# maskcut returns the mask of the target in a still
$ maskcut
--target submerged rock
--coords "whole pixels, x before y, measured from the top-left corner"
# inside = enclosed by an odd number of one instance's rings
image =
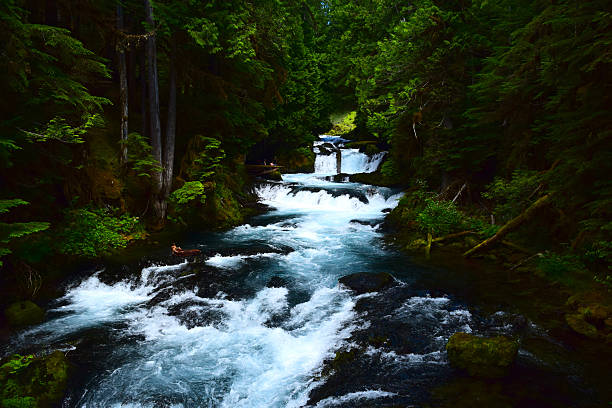
[[[41,308],[31,301],[27,300],[28,301],[22,301],[11,304],[4,312],[7,322],[14,327],[21,327],[36,324],[42,322],[44,319],[44,312]]]
[[[58,350],[49,355],[44,357],[14,355],[5,360],[0,368],[0,395],[2,399],[0,403],[2,407],[46,407],[57,406],[63,397],[66,389],[68,376],[69,364],[64,354]]]
[[[466,370],[472,376],[486,378],[496,378],[505,375],[509,367],[514,361],[518,352],[518,343],[508,338],[501,336],[490,338],[478,337],[467,333],[459,332],[452,335],[446,346],[449,361],[455,367]]]
[[[394,280],[393,276],[386,272],[382,272],[378,273],[357,273],[345,276],[339,279],[339,283],[343,284],[356,293],[361,294],[371,292],[375,292],[393,284]]]

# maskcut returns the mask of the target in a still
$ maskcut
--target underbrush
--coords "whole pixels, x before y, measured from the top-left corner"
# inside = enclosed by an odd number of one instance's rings
[[[135,240],[144,239],[147,235],[143,224],[139,218],[126,213],[119,214],[117,208],[106,208],[84,207],[85,208],[70,209],[66,211],[64,221],[57,233],[58,252],[62,254],[93,258],[109,254],[116,250],[127,247],[128,243]]]

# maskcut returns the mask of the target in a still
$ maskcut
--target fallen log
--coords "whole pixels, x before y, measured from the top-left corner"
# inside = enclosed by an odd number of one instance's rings
[[[532,259],[536,257],[541,257],[544,255],[541,253],[537,253],[523,259],[519,262],[510,268],[509,271],[513,271],[514,270],[520,266],[528,262]]]
[[[433,239],[432,242],[437,243],[435,242],[440,242],[445,240],[457,238],[465,235],[472,234],[476,234],[476,232],[474,231],[461,231],[463,232],[459,232],[446,235],[442,237],[438,237]]]
[[[541,197],[518,216],[511,220],[498,230],[496,234],[480,243],[463,254],[464,257],[469,257],[479,252],[481,252],[487,249],[499,241],[505,236],[517,228],[522,224],[529,219],[540,209],[546,206],[550,203],[551,194],[548,194]]]

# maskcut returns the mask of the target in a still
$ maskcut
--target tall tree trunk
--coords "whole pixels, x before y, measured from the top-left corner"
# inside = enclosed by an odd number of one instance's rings
[[[140,88],[141,92],[140,95],[141,101],[140,100],[141,109],[141,118],[142,122],[141,127],[141,132],[142,136],[146,136],[148,134],[148,130],[147,99],[147,92],[146,69],[146,50],[143,46],[139,53],[139,72]]]
[[[161,130],[160,115],[159,92],[156,49],[156,39],[153,32],[148,38],[146,44],[148,88],[149,104],[149,119],[152,154],[153,158],[162,166],[162,153]],[[162,193],[163,187],[163,171],[156,171],[152,176],[153,185],[152,200],[154,215],[160,223],[165,219],[167,205]],[[154,30],[154,22],[153,9],[150,0],[144,0],[146,20],[150,30]]]
[[[125,44],[122,38],[120,38],[117,45],[118,57],[118,64],[120,88],[120,101],[121,129],[120,133],[121,143],[121,164],[124,165],[127,163],[127,159],[128,117],[128,93],[127,72],[125,50]],[[120,34],[123,32],[124,26],[124,22],[123,9],[120,3],[117,6],[117,28]]]
[[[173,37],[171,40],[169,62],[170,66],[169,79],[169,93],[166,134],[165,147],[163,154],[164,158],[163,186],[162,195],[163,199],[166,200],[171,192],[173,176],[176,126],[176,66],[174,60],[176,53],[176,45]]]

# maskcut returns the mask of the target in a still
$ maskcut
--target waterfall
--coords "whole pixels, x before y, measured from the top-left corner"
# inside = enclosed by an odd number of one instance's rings
[[[341,147],[343,138],[331,139],[329,135],[316,142],[313,150],[316,154],[315,163],[315,174],[328,175],[343,173],[347,174],[364,173],[371,173],[377,170],[386,154],[386,152],[377,153],[371,156],[361,152],[357,149],[346,149]],[[330,148],[326,149],[327,151],[323,152],[321,147],[325,142],[327,147],[332,143],[336,151],[329,153]]]
[[[337,174],[337,156],[336,158],[337,153],[333,153],[329,155],[317,154],[315,159],[314,172],[317,174],[324,174],[326,175]]]
[[[360,153],[358,149],[341,149],[342,157],[342,163],[341,172],[346,174],[365,173],[370,173],[376,171],[385,156],[386,152],[378,153],[372,156],[369,156],[364,153]]]

